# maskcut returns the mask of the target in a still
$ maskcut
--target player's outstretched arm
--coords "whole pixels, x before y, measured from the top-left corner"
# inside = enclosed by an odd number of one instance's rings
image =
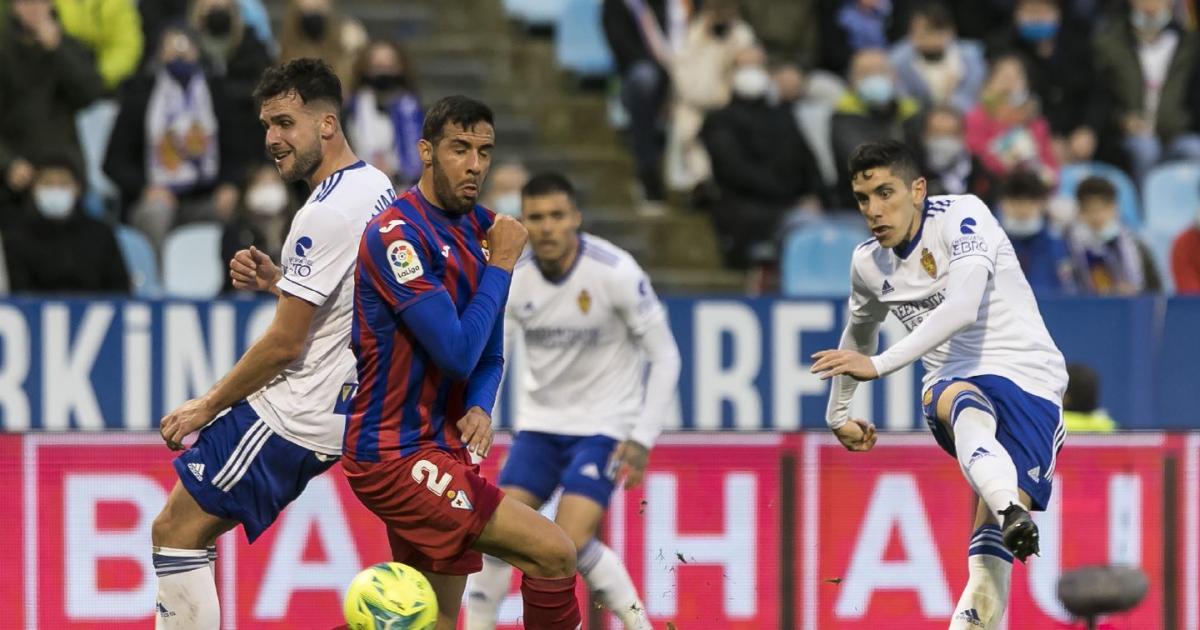
[[[239,250],[229,262],[230,274],[234,288],[240,290],[248,290],[267,291],[279,298],[282,294],[276,285],[283,275],[282,270],[272,262],[269,256],[252,245],[249,249]]]
[[[975,265],[951,265],[948,276],[945,301],[928,315],[910,334],[884,352],[869,359],[880,376],[884,376],[914,362],[944,343],[959,332],[975,323],[988,286],[990,272],[986,267]]]
[[[265,385],[303,353],[316,306],[298,297],[286,294],[279,300],[273,320],[265,333],[246,352],[230,371],[203,396],[188,401],[164,417],[160,424],[160,434],[171,450],[183,449],[183,439],[191,433],[205,426],[222,410],[245,398]]]

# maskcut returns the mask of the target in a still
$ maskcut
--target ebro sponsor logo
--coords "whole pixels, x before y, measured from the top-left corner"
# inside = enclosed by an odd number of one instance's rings
[[[306,255],[309,250],[313,247],[313,242],[311,238],[307,236],[302,236],[296,241],[295,250],[295,256],[289,258],[286,264],[285,270],[285,274],[303,277],[309,276],[311,272],[311,261]]]
[[[988,250],[987,244],[981,236],[972,234],[972,235],[961,237],[953,242],[951,255],[954,257],[975,253],[986,253]]]

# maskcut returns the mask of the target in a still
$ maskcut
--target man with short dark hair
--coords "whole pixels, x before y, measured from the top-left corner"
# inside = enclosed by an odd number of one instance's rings
[[[393,560],[413,566],[429,579],[438,601],[438,630],[455,629],[467,575],[481,570],[484,552],[521,569],[525,627],[549,630],[575,630],[581,619],[575,595],[576,550],[570,538],[556,525],[480,476],[470,456],[486,457],[492,445],[491,416],[503,367],[503,317],[513,271],[527,239],[527,231],[512,217],[498,215],[478,204],[478,196],[490,168],[495,141],[492,110],[468,97],[452,96],[439,101],[426,114],[418,148],[422,164],[421,180],[367,225],[359,248],[352,341],[361,389],[354,398],[345,434],[342,465],[347,481],[362,503],[386,525]]]
[[[1105,295],[1130,295],[1161,290],[1161,283],[1151,255],[1140,240],[1121,220],[1118,209],[1118,195],[1116,187],[1106,178],[1094,176],[1083,179],[1075,190],[1079,209],[1075,223],[1067,229],[1066,235],[1076,279],[1081,291],[1088,294]]]
[[[646,630],[652,628],[645,608],[620,557],[595,536],[614,488],[623,477],[627,490],[640,483],[651,450],[674,400],[680,367],[679,353],[662,307],[645,273],[630,254],[599,237],[579,232],[582,218],[571,183],[559,173],[545,173],[532,177],[522,190],[522,221],[530,233],[531,253],[519,261],[512,280],[515,299],[506,310],[507,337],[523,339],[528,376],[517,385],[518,413],[515,424],[517,432],[498,482],[508,496],[538,509],[561,487],[555,521],[568,533],[578,550],[577,569],[599,602],[621,620],[627,630]],[[492,630],[497,622],[497,612],[511,581],[509,567],[486,557],[484,569],[473,579],[468,606],[468,630]]]
[[[1073,291],[1075,286],[1070,256],[1063,238],[1046,219],[1048,202],[1050,191],[1038,175],[1027,171],[1018,171],[1009,177],[1001,191],[1000,198],[1001,223],[1011,242],[1026,278],[1034,292],[1050,294]]]
[[[888,141],[859,145],[849,160],[852,190],[874,238],[861,244],[853,254],[848,321],[837,350],[816,352],[811,370],[823,379],[833,378],[826,419],[830,428],[847,450],[869,452],[878,438],[871,422],[850,417],[850,404],[858,381],[878,379],[921,359],[925,367],[923,406],[928,425],[940,447],[955,459],[977,499],[968,554],[969,579],[951,618],[950,630],[998,627],[1007,605],[1013,558],[1024,561],[1039,550],[1038,529],[1029,512],[1046,509],[1051,497],[1056,457],[1065,437],[1061,416],[1061,401],[1066,382],[1065,361],[1050,336],[1009,241],[988,207],[975,195],[926,196],[926,184],[909,149],[903,143]],[[876,353],[878,327],[891,311],[910,333],[885,351]]]
[[[254,247],[237,253],[230,264],[235,288],[268,291],[278,297],[275,316],[264,334],[249,348],[235,366],[205,394],[182,404],[161,420],[160,434],[171,450],[182,450],[185,436],[200,429],[200,437],[173,463],[179,478],[152,527],[153,561],[158,577],[157,629],[217,629],[221,620],[213,573],[216,537],[240,524],[252,544],[312,479],[337,463],[350,397],[356,387],[354,358],[349,349],[354,292],[354,271],[360,236],[369,219],[390,203],[395,196],[388,176],[358,159],[347,142],[341,124],[342,88],[331,68],[319,59],[300,59],[266,70],[255,92],[266,134],[266,149],[285,182],[305,181],[313,191],[295,216],[283,249],[282,269]]]
[[[971,110],[976,103],[987,72],[983,46],[979,42],[958,39],[953,18],[946,6],[938,2],[928,2],[915,8],[909,18],[908,36],[891,48],[889,56],[896,73],[898,90],[903,94],[917,99],[926,107],[933,105],[948,105],[965,112]]]

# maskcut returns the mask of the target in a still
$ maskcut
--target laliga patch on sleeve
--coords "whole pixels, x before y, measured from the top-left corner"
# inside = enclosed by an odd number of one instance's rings
[[[401,285],[423,276],[424,271],[414,246],[406,240],[397,240],[390,244],[387,251],[388,260],[395,278]]]

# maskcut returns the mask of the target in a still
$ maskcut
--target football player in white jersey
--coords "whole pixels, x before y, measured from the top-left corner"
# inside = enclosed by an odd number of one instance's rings
[[[974,195],[926,197],[926,184],[909,149],[896,141],[862,144],[851,155],[849,168],[854,196],[875,238],[858,246],[853,257],[848,321],[838,349],[815,353],[812,372],[833,380],[826,421],[843,445],[853,451],[869,451],[878,439],[873,424],[847,416],[857,381],[881,378],[921,358],[926,369],[922,407],[939,445],[955,458],[978,499],[973,534],[968,547],[969,579],[951,620],[950,629],[994,628],[1000,621],[1007,602],[1013,556],[1023,560],[1038,552],[1038,532],[1028,510],[1044,510],[1050,497],[1056,455],[1064,439],[1061,403],[1067,380],[1064,360],[1046,329],[1010,241],[986,205]],[[910,333],[885,351],[876,354],[877,327],[891,311]]]
[[[278,297],[274,318],[265,333],[251,346],[233,368],[206,393],[181,405],[161,420],[160,434],[171,449],[179,451],[186,436],[200,429],[198,440],[173,462],[179,478],[152,527],[153,561],[158,577],[156,628],[218,629],[221,621],[214,579],[215,539],[240,523],[252,543],[303,490],[309,480],[331,467],[340,456],[346,409],[355,387],[355,360],[350,349],[354,270],[361,235],[370,217],[389,205],[395,195],[387,175],[357,159],[346,140],[340,122],[342,87],[330,67],[318,59],[300,59],[266,70],[256,90],[268,151],[285,181],[306,180],[313,192],[295,216],[284,247],[282,270],[258,250],[242,250],[230,264],[235,287],[270,291]]]
[[[642,269],[628,253],[602,239],[580,231],[581,218],[572,185],[561,175],[550,173],[533,176],[522,190],[522,219],[528,230],[531,249],[515,267],[506,314],[506,337],[521,336],[526,349],[518,380],[517,433],[498,482],[508,496],[539,509],[560,486],[562,491],[555,520],[576,544],[578,570],[595,596],[630,629],[652,628],[644,607],[620,558],[594,536],[615,485],[623,476],[626,489],[640,483],[650,451],[673,404],[680,368],[680,356],[663,309]],[[511,566],[486,556],[483,570],[472,578],[468,603],[468,630],[494,629],[499,604],[509,589]]]

